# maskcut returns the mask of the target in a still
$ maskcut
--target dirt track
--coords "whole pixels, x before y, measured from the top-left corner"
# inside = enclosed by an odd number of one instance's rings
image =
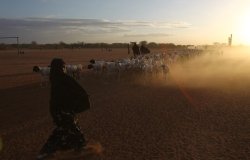
[[[250,91],[246,88],[232,90],[229,88],[218,89],[214,88],[200,87],[195,88],[183,86],[174,79],[170,74],[168,80],[164,85],[151,81],[141,84],[136,81],[118,80],[102,80],[84,71],[80,82],[90,94],[93,102],[93,107],[88,111],[79,115],[80,124],[87,138],[99,141],[103,146],[105,150],[104,159],[114,160],[143,159],[165,159],[169,160],[190,159],[202,160],[221,159],[240,159],[245,160],[250,159]],[[113,51],[113,53],[100,53],[100,51],[96,51],[92,53],[84,54],[79,53],[71,54],[66,52],[54,53],[42,53],[32,54],[31,51],[20,57],[13,54],[0,54],[6,59],[1,58],[2,63],[0,65],[8,68],[8,72],[2,68],[0,78],[1,86],[0,95],[1,99],[0,118],[0,132],[3,144],[3,148],[0,152],[0,159],[21,160],[33,159],[51,132],[53,126],[48,112],[49,92],[49,87],[44,88],[40,88],[39,83],[39,76],[31,73],[32,66],[37,63],[47,65],[52,57],[57,56],[63,57],[68,63],[78,62],[87,63],[90,57],[109,58],[115,58],[127,56],[125,51]],[[13,57],[8,59],[9,56]]]

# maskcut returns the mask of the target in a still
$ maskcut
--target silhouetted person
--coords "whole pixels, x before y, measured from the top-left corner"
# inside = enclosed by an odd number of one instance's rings
[[[86,144],[86,141],[83,134],[81,133],[80,128],[77,123],[76,114],[73,110],[74,99],[78,96],[83,95],[83,96],[87,95],[85,90],[71,77],[65,74],[65,63],[62,59],[56,58],[51,61],[50,78],[51,85],[50,102],[50,113],[52,117],[53,121],[55,125],[55,128],[45,144],[42,148],[36,159],[43,159],[49,157],[58,150],[62,150],[73,149],[77,151],[81,151]]]
[[[150,53],[150,50],[142,44],[140,47],[140,50],[141,54],[146,54]]]
[[[134,56],[135,57],[139,55],[140,55],[140,51],[139,47],[135,42],[134,45],[132,47],[133,52]]]

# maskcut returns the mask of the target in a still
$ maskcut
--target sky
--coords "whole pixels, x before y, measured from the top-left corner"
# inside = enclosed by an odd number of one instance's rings
[[[0,0],[0,37],[9,36],[19,36],[21,43],[30,43],[35,40],[38,43],[57,43],[62,41],[68,43],[82,42],[89,43],[97,43],[101,42],[108,43],[128,43],[132,41],[138,42],[143,41],[161,43],[173,43],[183,45],[191,44],[196,45],[212,44],[216,42],[221,43],[228,43],[228,37],[233,34],[233,45],[250,45],[250,0],[126,0],[32,0]],[[0,39],[0,43],[4,43],[8,39]]]

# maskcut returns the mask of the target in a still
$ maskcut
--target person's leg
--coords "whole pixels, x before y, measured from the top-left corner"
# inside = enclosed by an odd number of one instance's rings
[[[44,145],[40,151],[38,157],[37,155],[37,159],[43,159],[52,155],[54,154],[52,153],[55,153],[57,149],[61,146],[61,141],[63,134],[62,128],[58,127],[56,127],[53,131],[51,135],[49,137],[47,141]]]
[[[85,146],[86,146],[86,141],[84,135],[81,131],[80,127],[77,122],[76,118],[73,115],[73,120],[71,121],[66,121],[70,123],[67,124],[67,133],[68,131],[67,136],[68,137],[64,140],[67,142],[68,147],[76,150],[81,149]]]
[[[82,148],[86,145],[86,141],[83,134],[82,133],[78,124],[77,125],[77,120],[73,114],[66,113],[61,115],[61,120],[59,125],[62,127],[62,134],[60,144],[60,149],[64,150],[73,149],[77,149]]]
[[[74,123],[72,130],[74,135],[72,139],[75,144],[74,149],[80,149],[86,146],[87,141],[86,140],[83,133],[82,134],[80,126],[76,123]]]

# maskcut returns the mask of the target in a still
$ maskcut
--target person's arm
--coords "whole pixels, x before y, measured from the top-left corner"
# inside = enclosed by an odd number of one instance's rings
[[[69,76],[68,76],[67,80],[69,84],[69,86],[68,86],[70,91],[73,92],[74,95],[84,95],[82,96],[88,95],[84,88],[73,78]]]

